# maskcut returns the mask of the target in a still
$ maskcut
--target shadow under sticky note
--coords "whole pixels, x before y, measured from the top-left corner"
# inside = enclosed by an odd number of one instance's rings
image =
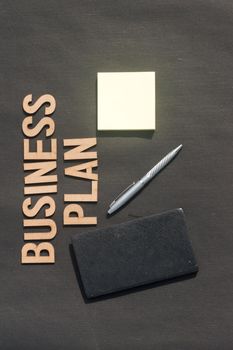
[[[87,298],[92,298],[115,292],[123,291],[132,288],[166,280],[194,273],[198,271],[198,267],[187,232],[183,210],[181,209],[175,209],[164,213],[134,220],[107,228],[100,229],[86,233],[77,234],[72,237],[72,242],[77,263],[83,286]]]

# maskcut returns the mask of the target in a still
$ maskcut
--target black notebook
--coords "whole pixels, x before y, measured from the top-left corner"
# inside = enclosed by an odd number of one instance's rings
[[[187,232],[183,210],[181,209],[176,209],[160,214],[142,218],[109,227],[74,235],[72,241],[78,267],[85,293],[87,298],[91,298],[131,288],[165,280],[197,272],[198,267]]]

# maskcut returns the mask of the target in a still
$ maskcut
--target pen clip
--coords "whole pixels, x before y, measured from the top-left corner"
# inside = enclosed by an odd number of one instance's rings
[[[126,192],[128,191],[128,189],[135,185],[135,182],[134,182],[131,184],[120,193],[113,201],[110,205],[109,207],[111,208],[114,203]]]

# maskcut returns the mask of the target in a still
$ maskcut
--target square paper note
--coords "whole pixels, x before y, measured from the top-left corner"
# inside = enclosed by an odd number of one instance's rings
[[[155,130],[155,72],[114,72],[112,73],[98,73],[97,83],[98,97],[98,130]]]

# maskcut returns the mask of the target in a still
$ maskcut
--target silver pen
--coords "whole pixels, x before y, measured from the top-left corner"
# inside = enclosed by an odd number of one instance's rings
[[[139,180],[136,182],[134,182],[130,185],[122,192],[118,195],[116,199],[111,203],[107,214],[111,214],[117,210],[125,204],[135,195],[156,175],[171,161],[172,161],[181,149],[182,148],[182,144],[170,152],[158,163],[145,175]]]

